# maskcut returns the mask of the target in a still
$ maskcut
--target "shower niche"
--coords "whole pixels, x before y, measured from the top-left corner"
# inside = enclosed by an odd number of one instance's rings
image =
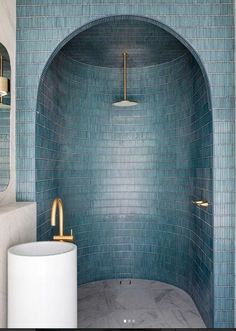
[[[192,296],[206,324],[212,325],[213,300],[212,203],[212,120],[207,83],[199,62],[189,48],[180,41],[177,36],[150,20],[131,16],[114,16],[97,21],[72,36],[59,50],[43,72],[39,88],[36,118],[36,155],[38,219],[38,240],[50,240],[53,234],[50,225],[50,208],[54,198],[59,195],[64,202],[66,231],[72,228],[77,240],[78,250],[78,284],[105,279],[145,279],[162,281],[182,288]],[[123,100],[123,86],[124,78],[122,53],[128,53],[127,83],[129,100],[138,103],[132,107],[114,107],[113,103]],[[193,200],[206,199],[209,203],[207,208],[192,204]]]

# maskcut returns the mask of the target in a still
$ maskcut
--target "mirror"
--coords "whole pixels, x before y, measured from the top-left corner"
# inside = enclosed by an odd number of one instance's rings
[[[5,47],[0,43],[0,191],[4,191],[7,187],[10,179],[10,91],[10,75],[11,77],[10,60],[9,55]]]

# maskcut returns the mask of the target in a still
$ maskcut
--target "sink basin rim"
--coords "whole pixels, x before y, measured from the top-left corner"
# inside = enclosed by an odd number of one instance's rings
[[[55,256],[68,253],[78,248],[77,247],[74,243],[67,242],[53,241],[35,241],[37,242],[32,242],[15,245],[9,248],[8,251],[11,254],[18,256],[26,257],[31,258],[35,258],[46,257]]]

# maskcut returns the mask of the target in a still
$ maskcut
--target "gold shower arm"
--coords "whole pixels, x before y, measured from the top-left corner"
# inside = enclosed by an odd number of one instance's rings
[[[116,102],[112,103],[113,106],[122,107],[128,107],[137,105],[137,102],[133,101],[131,101],[127,100],[127,61],[128,53],[126,52],[124,52],[122,53],[123,57],[123,100]]]
[[[124,93],[124,100],[127,100],[127,55],[128,55],[125,51],[123,54],[123,77]]]

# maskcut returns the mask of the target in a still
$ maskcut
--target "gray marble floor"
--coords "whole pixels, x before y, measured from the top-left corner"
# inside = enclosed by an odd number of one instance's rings
[[[171,285],[157,281],[139,280],[131,280],[131,285],[129,280],[122,280],[121,285],[119,280],[106,280],[86,284],[79,287],[78,292],[78,327],[81,328],[205,328],[205,325],[192,299],[187,293],[180,289]]]

